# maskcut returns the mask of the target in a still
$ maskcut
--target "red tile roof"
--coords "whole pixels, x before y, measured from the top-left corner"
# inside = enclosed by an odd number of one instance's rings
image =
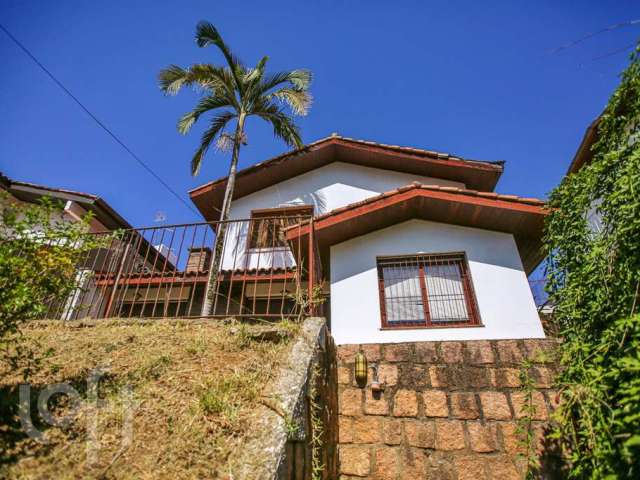
[[[314,218],[314,234],[319,244],[323,263],[327,264],[328,248],[332,245],[415,218],[450,224],[510,233],[514,236],[526,272],[532,271],[542,258],[540,249],[545,217],[547,213],[544,202],[537,199],[457,188],[415,183],[336,209]],[[287,229],[287,237],[290,242],[300,241],[310,233],[309,221],[304,221],[302,228],[295,226]]]
[[[291,151],[239,171],[237,177],[234,200],[288,179],[336,161],[356,164],[377,168],[445,179],[462,182],[468,187],[486,191],[492,191],[503,171],[504,162],[498,161],[491,162],[465,159],[445,153],[422,149],[392,145],[333,135],[307,145],[300,149]],[[222,202],[227,176],[193,189],[189,192],[192,200],[207,220],[217,220]]]
[[[318,216],[314,217],[315,220],[319,220],[365,205],[393,196],[399,193],[417,189],[454,193],[466,196],[483,198],[543,207],[545,202],[535,198],[529,198],[512,195],[499,194],[494,192],[484,192],[473,190],[454,187],[435,185],[425,185],[418,182],[413,183],[372,197],[367,198],[361,201],[352,203],[347,205],[330,211]]]

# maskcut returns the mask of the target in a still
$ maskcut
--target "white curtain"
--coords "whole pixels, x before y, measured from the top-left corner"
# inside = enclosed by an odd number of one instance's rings
[[[425,265],[424,267],[430,316],[432,322],[458,322],[470,320],[466,305],[462,279],[459,265],[455,264],[445,264],[441,265]]]
[[[388,323],[399,322],[424,322],[424,311],[419,276],[419,269],[417,265],[408,265],[406,266],[393,266],[383,267],[384,292],[385,302],[386,317]]]

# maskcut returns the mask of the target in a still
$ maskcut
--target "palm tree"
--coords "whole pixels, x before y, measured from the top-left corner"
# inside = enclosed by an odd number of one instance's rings
[[[200,144],[191,161],[191,172],[194,177],[199,173],[203,158],[213,143],[222,148],[231,147],[232,155],[220,218],[223,222],[228,219],[235,184],[240,148],[246,141],[244,129],[247,117],[256,116],[271,124],[275,136],[282,139],[290,147],[298,148],[302,147],[299,129],[293,119],[293,115],[306,115],[313,99],[308,91],[311,81],[311,73],[307,70],[295,70],[270,74],[264,74],[268,56],[263,57],[254,68],[248,68],[235,56],[212,24],[202,21],[196,26],[196,44],[202,48],[215,44],[225,58],[226,66],[219,66],[211,64],[196,64],[184,69],[176,65],[170,65],[159,73],[159,83],[161,90],[167,95],[175,95],[184,87],[191,87],[202,93],[202,97],[193,110],[181,116],[176,127],[180,133],[187,134],[204,113],[212,112],[207,128],[203,133]],[[209,278],[202,313],[203,317],[211,314],[226,227],[224,223],[219,223],[209,273]],[[233,135],[226,133],[226,129],[235,122],[235,130]]]

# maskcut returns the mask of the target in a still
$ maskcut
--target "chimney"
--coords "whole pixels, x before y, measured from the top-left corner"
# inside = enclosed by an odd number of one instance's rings
[[[209,267],[211,259],[211,249],[207,247],[196,247],[192,248],[189,248],[189,254],[187,264],[185,269],[186,273],[202,272],[207,270]]]

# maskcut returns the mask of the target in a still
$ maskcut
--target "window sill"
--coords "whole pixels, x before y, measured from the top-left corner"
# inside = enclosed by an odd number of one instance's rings
[[[378,329],[382,331],[405,330],[426,330],[464,328],[484,328],[484,324],[456,324],[452,325],[443,325],[421,326],[403,326],[381,327]]]

